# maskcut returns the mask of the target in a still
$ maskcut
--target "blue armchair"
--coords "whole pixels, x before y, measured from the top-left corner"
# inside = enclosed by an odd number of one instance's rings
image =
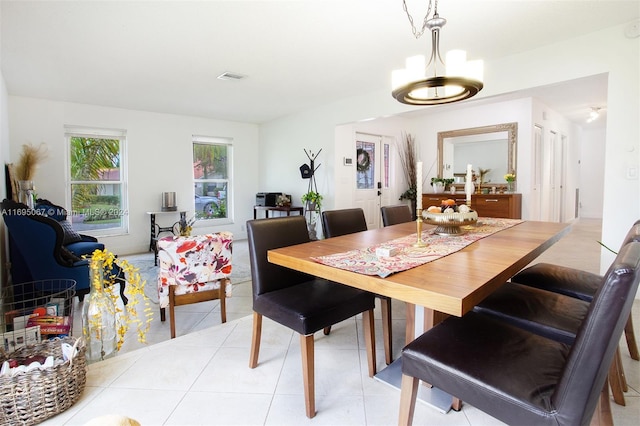
[[[9,253],[11,264],[11,277],[14,284],[51,279],[72,279],[76,281],[76,293],[81,301],[89,291],[89,261],[80,257],[91,254],[95,249],[104,249],[104,244],[98,242],[95,238],[78,234],[72,231],[70,225],[66,219],[66,210],[44,200],[39,200],[34,210],[23,204],[6,199],[2,203],[2,215],[8,230],[9,242]],[[125,286],[121,285],[121,293]]]

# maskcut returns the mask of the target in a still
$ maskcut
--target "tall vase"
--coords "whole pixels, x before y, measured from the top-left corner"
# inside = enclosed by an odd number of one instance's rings
[[[507,192],[510,193],[514,193],[515,191],[515,181],[507,181]]]
[[[18,201],[23,204],[27,205],[29,208],[33,209],[34,207],[33,192],[34,194],[34,182],[31,180],[18,180]]]
[[[114,303],[104,289],[104,269],[101,261],[91,260],[90,263],[90,292],[83,302],[82,318],[83,326],[83,336],[86,342],[86,358],[89,363],[106,359],[115,356],[117,352],[116,311]]]

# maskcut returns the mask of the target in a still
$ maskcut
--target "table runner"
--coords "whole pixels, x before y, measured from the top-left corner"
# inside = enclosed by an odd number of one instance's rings
[[[521,223],[523,220],[491,218],[479,218],[477,224],[464,227],[464,233],[452,236],[443,236],[432,233],[435,228],[431,228],[422,232],[422,239],[426,246],[421,248],[413,247],[417,240],[417,233],[383,243],[363,249],[353,250],[347,252],[310,258],[315,261],[330,266],[366,275],[377,275],[384,278],[392,274],[413,268],[435,260],[458,251],[478,240]],[[376,256],[376,248],[384,248],[397,249],[398,255],[385,257]]]

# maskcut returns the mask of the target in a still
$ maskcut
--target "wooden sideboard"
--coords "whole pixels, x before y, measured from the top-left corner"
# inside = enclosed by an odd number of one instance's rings
[[[478,212],[479,217],[489,217],[504,218],[521,219],[521,212],[522,196],[518,193],[505,193],[501,194],[473,194],[471,200],[471,208]],[[464,193],[455,193],[457,194],[443,193],[438,194],[432,193],[422,194],[422,201],[424,210],[433,205],[440,206],[442,200],[450,199],[454,199],[458,205],[466,203],[466,198]]]

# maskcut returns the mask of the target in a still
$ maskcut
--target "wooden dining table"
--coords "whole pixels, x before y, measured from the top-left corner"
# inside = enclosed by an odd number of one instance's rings
[[[371,247],[416,233],[416,223],[412,222],[276,249],[268,251],[268,260],[272,263],[406,302],[409,315],[415,305],[426,308],[428,313],[425,318],[427,329],[443,315],[462,316],[561,238],[570,231],[570,225],[563,223],[524,221],[516,225],[498,232],[474,242],[461,250],[422,265],[383,278],[349,271],[317,262],[312,258]],[[408,324],[406,341],[412,340],[416,332],[414,324]],[[429,231],[432,226],[423,224],[423,231]],[[411,316],[407,322],[415,320]]]
[[[405,223],[292,246],[269,250],[267,254],[269,262],[374,293],[406,302],[406,333],[405,338],[406,344],[448,316],[462,316],[569,232],[570,225],[562,223],[531,221],[522,222],[475,241],[462,249],[419,266],[384,277],[359,273],[319,263],[314,258],[369,248],[414,234],[417,242],[416,222]],[[447,412],[454,402],[451,396],[434,388],[418,397],[442,412]],[[401,367],[398,360],[379,373],[376,377],[399,389]],[[433,225],[422,224],[422,231],[430,232]],[[448,238],[458,238],[454,234]]]

